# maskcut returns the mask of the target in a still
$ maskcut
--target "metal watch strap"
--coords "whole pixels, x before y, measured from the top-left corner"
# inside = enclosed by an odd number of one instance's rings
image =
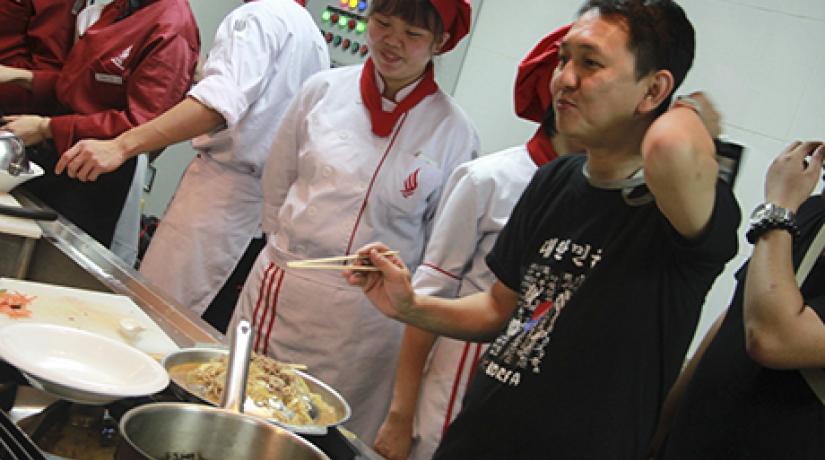
[[[762,235],[771,230],[778,229],[788,231],[795,239],[799,234],[799,230],[794,213],[788,209],[781,207],[769,202],[765,202],[756,207],[751,216],[751,224],[745,236],[750,244],[755,244]]]

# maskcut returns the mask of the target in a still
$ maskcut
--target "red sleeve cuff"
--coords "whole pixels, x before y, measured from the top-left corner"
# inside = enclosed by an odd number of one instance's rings
[[[59,156],[71,147],[74,136],[74,115],[65,115],[61,116],[52,117],[49,123],[49,125],[54,143]]]
[[[32,73],[31,91],[33,96],[33,104],[38,106],[53,105],[57,105],[57,100],[55,90],[56,83],[59,76],[59,72],[48,70],[33,70]]]

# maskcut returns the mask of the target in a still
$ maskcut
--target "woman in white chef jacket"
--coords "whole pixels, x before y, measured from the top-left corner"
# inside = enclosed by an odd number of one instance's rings
[[[449,50],[469,31],[470,0],[374,0],[369,15],[367,38],[372,55],[363,66],[344,67],[322,72],[310,78],[290,106],[277,133],[263,179],[265,205],[263,223],[269,239],[246,282],[232,321],[247,318],[254,322],[254,349],[282,360],[309,365],[309,372],[338,389],[352,406],[353,416],[345,426],[371,443],[388,407],[402,329],[372,308],[359,289],[348,286],[339,272],[286,269],[289,260],[351,254],[362,244],[376,240],[389,241],[409,266],[419,265],[442,189],[453,168],[477,155],[478,137],[469,119],[433,81],[432,55]]]
[[[134,128],[109,141],[83,140],[62,156],[58,168],[81,180],[95,180],[99,174],[114,170],[125,160],[142,152],[151,151],[194,137],[191,144],[200,153],[189,165],[141,264],[140,272],[174,299],[202,315],[227,280],[255,234],[260,232],[261,210],[261,177],[279,121],[303,82],[312,74],[329,68],[329,54],[325,43],[309,13],[295,0],[260,0],[246,3],[230,12],[220,23],[203,69],[204,77],[191,90],[185,100],[154,120]],[[229,317],[226,313],[226,319],[213,325],[224,329]],[[213,304],[211,309],[225,307]]]

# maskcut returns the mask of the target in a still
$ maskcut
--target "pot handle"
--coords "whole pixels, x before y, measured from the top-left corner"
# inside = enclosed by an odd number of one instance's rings
[[[225,409],[238,413],[243,413],[243,405],[246,398],[246,386],[251,350],[252,329],[249,320],[243,319],[236,325],[230,347],[230,353],[221,405]]]

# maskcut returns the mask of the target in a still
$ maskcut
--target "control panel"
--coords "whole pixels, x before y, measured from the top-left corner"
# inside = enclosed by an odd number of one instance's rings
[[[366,37],[367,21],[366,15],[369,7],[369,0],[307,0],[305,5],[315,21],[324,37],[329,47],[331,61],[333,66],[343,66],[357,64],[364,62],[369,54]]]

